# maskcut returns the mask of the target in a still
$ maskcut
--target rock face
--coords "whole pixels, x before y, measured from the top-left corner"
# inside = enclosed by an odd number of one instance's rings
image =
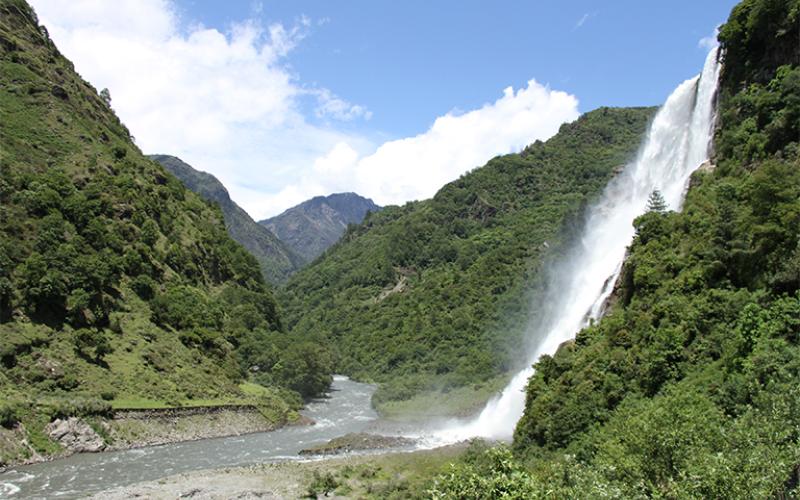
[[[150,155],[149,157],[157,162],[174,175],[189,189],[204,199],[219,204],[222,211],[228,233],[231,237],[246,248],[258,261],[265,279],[272,284],[282,283],[303,264],[304,260],[283,243],[270,231],[257,223],[239,206],[232,200],[223,184],[213,175],[197,170],[176,157],[167,155]]]
[[[340,193],[327,196],[315,197],[287,210],[278,216],[258,222],[268,229],[308,263],[312,261],[340,239],[349,224],[360,224],[368,212],[380,210],[380,207],[371,200],[354,193]]]
[[[75,417],[71,417],[65,420],[58,419],[48,424],[45,430],[51,438],[61,444],[65,449],[75,453],[104,451],[106,445],[102,437],[95,432],[86,422]]]

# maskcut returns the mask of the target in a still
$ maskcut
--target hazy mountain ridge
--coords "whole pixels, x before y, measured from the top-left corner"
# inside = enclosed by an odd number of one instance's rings
[[[158,162],[179,179],[191,190],[206,200],[220,204],[228,232],[232,238],[241,244],[256,258],[267,281],[274,284],[280,284],[304,264],[304,260],[271,232],[257,223],[239,206],[231,199],[227,190],[219,180],[211,174],[197,170],[178,158],[170,155],[157,154],[148,156]]]
[[[368,212],[376,212],[381,208],[371,200],[350,192],[315,197],[291,208],[276,216],[259,222],[304,259],[306,263],[311,262],[339,240],[350,224],[361,224]]]

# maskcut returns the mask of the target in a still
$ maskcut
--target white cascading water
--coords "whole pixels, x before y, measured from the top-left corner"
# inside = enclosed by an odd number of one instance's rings
[[[553,355],[561,343],[571,339],[591,321],[600,317],[622,267],[627,249],[634,237],[633,219],[645,212],[649,194],[658,189],[671,209],[680,210],[690,176],[709,156],[714,117],[714,105],[719,69],[717,50],[713,49],[708,55],[701,75],[684,82],[676,88],[655,116],[635,161],[627,165],[621,174],[607,186],[599,202],[590,209],[583,234],[575,246],[552,271],[545,296],[545,318],[540,319],[538,327],[529,329],[533,345],[530,365],[544,354]],[[490,401],[476,419],[456,422],[435,433],[434,440],[451,442],[474,437],[510,439],[517,422],[523,413],[525,399],[524,388],[534,369],[528,367],[514,377],[500,395]]]

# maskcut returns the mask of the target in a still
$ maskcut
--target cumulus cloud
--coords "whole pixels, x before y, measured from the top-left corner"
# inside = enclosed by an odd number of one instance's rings
[[[507,88],[498,100],[466,113],[452,112],[436,119],[428,130],[416,136],[376,145],[356,131],[353,122],[367,123],[372,114],[365,106],[351,103],[322,86],[307,87],[288,68],[287,59],[298,44],[326,19],[314,21],[302,16],[294,25],[265,24],[253,19],[234,24],[221,31],[186,21],[170,0],[32,0],[40,19],[64,54],[75,62],[76,69],[99,89],[106,87],[111,91],[112,105],[145,152],[175,154],[199,169],[213,173],[227,186],[233,198],[256,219],[271,216],[312,196],[340,191],[356,191],[384,205],[431,197],[439,187],[494,156],[517,150],[536,139],[545,139],[556,132],[560,124],[578,117],[576,98],[531,81],[522,89]],[[252,11],[259,12],[260,2],[254,2]],[[317,104],[307,112],[308,99]]]
[[[386,142],[369,154],[360,155],[357,148],[344,141],[338,143],[326,154],[317,158],[311,171],[297,183],[291,184],[273,196],[264,197],[261,202],[267,207],[278,206],[291,201],[302,202],[301,193],[316,195],[339,190],[352,190],[371,197],[380,205],[400,204],[410,200],[429,198],[443,185],[497,155],[517,151],[537,139],[545,139],[553,135],[562,123],[573,120],[579,116],[577,98],[566,93],[552,90],[531,79],[527,86],[515,91],[509,86],[499,99],[480,108],[463,114],[450,113],[438,118],[426,132],[413,137]]]
[[[293,180],[318,157],[342,140],[364,145],[365,139],[337,131],[334,125],[312,125],[301,112],[301,101],[310,97],[318,102],[319,114],[333,120],[352,120],[369,117],[369,112],[362,106],[350,104],[327,89],[306,89],[287,68],[285,59],[307,34],[313,22],[304,16],[291,26],[277,24],[265,25],[253,19],[233,24],[223,31],[186,22],[169,0],[70,0],[33,0],[41,21],[63,53],[73,61],[79,73],[99,89],[107,88],[111,91],[112,105],[145,152],[175,154],[195,167],[216,174],[228,187],[235,199],[246,198],[244,192],[275,192]],[[261,215],[251,206],[244,206],[255,216]]]

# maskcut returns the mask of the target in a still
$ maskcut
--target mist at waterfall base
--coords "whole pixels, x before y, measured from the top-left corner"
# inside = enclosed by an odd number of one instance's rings
[[[571,248],[549,269],[545,291],[539,295],[541,316],[532,321],[527,334],[530,352],[528,367],[516,374],[502,392],[488,403],[478,417],[468,420],[455,420],[422,438],[434,445],[458,441],[474,437],[510,440],[517,422],[523,413],[525,401],[524,388],[534,371],[531,366],[544,354],[553,355],[562,343],[571,339],[584,327],[601,316],[622,267],[627,249],[635,237],[634,219],[646,211],[648,197],[655,190],[659,190],[672,211],[681,208],[691,174],[708,158],[712,139],[719,66],[716,47],[708,54],[701,74],[680,84],[658,111],[636,156],[605,189],[599,200],[587,212],[583,229]]]

